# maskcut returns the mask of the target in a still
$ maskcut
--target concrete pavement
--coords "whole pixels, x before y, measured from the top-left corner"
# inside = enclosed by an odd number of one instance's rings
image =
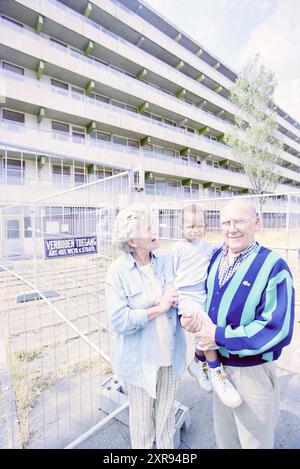
[[[276,431],[275,448],[282,449],[291,449],[300,448],[300,312],[298,307],[295,324],[293,339],[290,345],[284,349],[282,355],[277,363],[278,376],[281,390],[281,412],[279,424]],[[186,373],[179,384],[177,399],[183,404],[190,408],[191,424],[187,431],[181,431],[181,449],[205,449],[216,448],[213,429],[212,400],[211,394],[207,394],[199,388],[195,380]],[[79,448],[130,449],[129,429],[126,425],[115,420],[107,424],[104,428],[83,444]],[[189,333],[188,338],[189,357],[193,357],[193,337]]]

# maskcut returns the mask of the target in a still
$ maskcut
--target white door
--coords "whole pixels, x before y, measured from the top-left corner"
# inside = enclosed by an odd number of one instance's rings
[[[21,218],[14,217],[4,219],[4,228],[3,251],[3,257],[8,257],[13,258],[22,256],[24,252],[23,241],[23,234],[21,224]]]

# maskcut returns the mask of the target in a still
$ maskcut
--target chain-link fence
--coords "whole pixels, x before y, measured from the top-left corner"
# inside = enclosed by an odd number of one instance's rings
[[[157,220],[157,229],[161,243],[161,247],[167,249],[174,241],[182,238],[182,234],[180,226],[181,222],[181,215],[183,208],[195,203],[204,209],[207,227],[206,238],[210,242],[219,244],[222,240],[220,224],[220,211],[225,204],[230,200],[235,199],[243,199],[254,205],[261,221],[260,228],[255,237],[258,242],[265,246],[278,252],[288,263],[292,271],[295,280],[296,292],[296,305],[300,304],[299,296],[300,284],[300,191],[295,193],[264,195],[259,196],[251,195],[236,197],[231,197],[196,200],[192,201],[182,200],[152,203],[151,206],[155,214],[154,218]]]
[[[300,192],[287,194],[252,196],[237,197],[247,200],[254,205],[261,221],[261,227],[256,239],[271,248],[286,252],[286,257],[300,248]],[[160,202],[152,204],[152,208],[157,212],[159,238],[167,240],[181,239],[182,236],[180,227],[181,213],[183,208],[193,203],[197,203],[205,212],[207,228],[207,238],[212,241],[216,240],[220,241],[220,210],[228,201],[234,199],[234,197],[223,198],[218,198],[189,201],[183,200],[170,203],[169,201],[164,203]]]
[[[108,265],[115,253],[111,243],[111,235],[115,218],[120,208],[126,207],[135,197],[131,192],[133,174],[125,172],[109,178],[47,197],[29,204],[14,205],[1,210],[0,225],[1,234],[0,257],[0,381],[1,385],[0,414],[0,447],[47,448],[60,448],[69,446],[89,429],[103,424],[115,415],[113,408],[108,412],[103,404],[109,394],[111,375],[109,360],[112,338],[108,330],[104,305],[104,281]],[[299,283],[300,193],[256,197],[246,196],[255,206],[262,220],[262,230],[256,235],[259,242],[280,252],[288,261]],[[181,238],[180,221],[182,208],[190,203],[184,199],[166,203],[160,202],[150,204],[163,249],[167,249],[175,240]],[[205,210],[208,229],[207,240],[220,242],[220,210],[228,198],[196,200]],[[127,406],[121,401],[116,413]]]
[[[108,263],[113,255],[110,239],[113,222],[119,209],[129,204],[132,173],[126,172],[27,204],[11,206],[1,209],[1,260],[0,283],[1,287],[0,344],[0,382],[1,386],[0,415],[0,447],[47,448],[64,447],[106,416],[102,409],[102,385],[110,375],[109,361],[111,338],[108,332],[104,304],[104,281]]]

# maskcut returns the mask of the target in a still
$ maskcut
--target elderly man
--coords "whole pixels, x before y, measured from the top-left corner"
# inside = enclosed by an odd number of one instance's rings
[[[221,211],[221,227],[224,240],[224,246],[215,252],[210,263],[207,281],[207,298],[206,309],[208,317],[181,318],[182,326],[191,332],[197,332],[203,350],[208,350],[218,344],[223,365],[243,400],[240,407],[232,409],[225,406],[214,392],[214,428],[218,447],[224,449],[253,448],[273,448],[274,432],[279,414],[279,388],[276,375],[275,361],[279,358],[283,347],[290,343],[293,328],[294,312],[294,292],[292,276],[286,262],[274,252],[258,244],[254,237],[260,223],[254,207],[244,201],[232,200]]]

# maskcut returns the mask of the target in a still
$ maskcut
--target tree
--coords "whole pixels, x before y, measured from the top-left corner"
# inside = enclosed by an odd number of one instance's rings
[[[282,150],[282,145],[276,134],[277,126],[275,108],[272,98],[276,84],[274,73],[265,69],[264,65],[260,64],[260,58],[258,53],[254,58],[249,61],[239,74],[230,93],[230,100],[239,107],[242,112],[242,117],[235,115],[235,126],[234,130],[225,134],[224,139],[243,168],[245,173],[249,177],[253,194],[262,194],[268,192],[273,192],[281,175],[274,171],[280,160],[280,154]]]

